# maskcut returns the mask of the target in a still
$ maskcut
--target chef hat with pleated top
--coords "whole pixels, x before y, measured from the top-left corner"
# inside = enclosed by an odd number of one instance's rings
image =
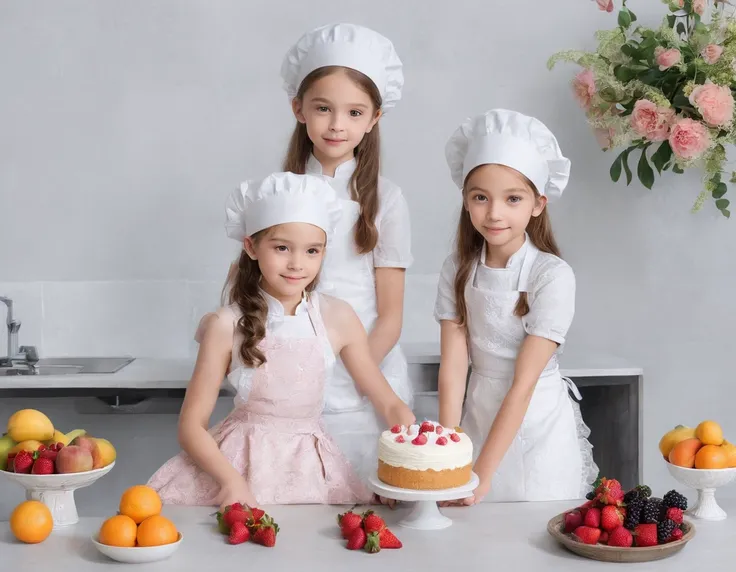
[[[328,237],[333,233],[341,215],[341,207],[334,190],[324,178],[313,175],[284,172],[272,174],[262,180],[254,180],[243,182],[228,198],[226,205],[226,231],[228,236],[240,242],[260,231],[281,224],[299,222],[311,224],[324,230]]]
[[[500,164],[514,169],[526,176],[534,185],[539,193],[551,200],[561,196],[569,180],[571,161],[563,156],[557,140],[550,130],[539,120],[514,111],[495,109],[478,116],[466,119],[447,142],[445,152],[453,181],[461,190],[469,173],[476,167],[486,164]]]
[[[379,90],[382,100],[382,112],[395,106],[400,99],[404,81],[402,63],[397,54],[391,41],[380,34],[368,28],[347,23],[339,23],[320,27],[304,34],[287,53],[281,66],[281,76],[290,101],[295,98],[302,82],[310,73],[319,68],[330,66],[340,66],[356,70],[370,78]]]

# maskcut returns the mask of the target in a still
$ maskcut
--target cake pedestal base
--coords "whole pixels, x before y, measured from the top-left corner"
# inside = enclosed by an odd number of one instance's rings
[[[479,483],[479,478],[475,473],[471,473],[471,481],[463,486],[449,489],[435,490],[422,490],[404,489],[388,485],[379,480],[376,474],[369,478],[368,483],[371,490],[380,496],[400,501],[415,502],[412,510],[404,519],[399,522],[399,526],[421,530],[438,530],[446,528],[452,525],[452,520],[442,514],[437,505],[438,502],[443,501],[455,500],[470,497]]]

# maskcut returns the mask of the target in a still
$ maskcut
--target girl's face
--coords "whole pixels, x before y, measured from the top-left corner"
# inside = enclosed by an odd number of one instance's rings
[[[325,232],[319,227],[306,223],[295,222],[278,225],[270,228],[256,240],[249,237],[244,241],[244,247],[251,258],[257,260],[263,277],[262,288],[271,295],[280,300],[296,299],[301,297],[307,286],[313,282],[319,273],[325,250],[326,238]]]
[[[546,204],[546,197],[539,196],[520,173],[511,168],[495,164],[486,164],[473,170],[466,180],[464,206],[469,213],[474,228],[483,236],[490,247],[496,248],[505,246],[523,237],[530,219],[540,215]]]
[[[376,110],[369,95],[342,70],[338,70],[315,81],[305,92],[302,99],[294,99],[291,106],[298,121],[306,125],[308,135],[314,146],[315,157],[321,162],[341,163],[354,157],[354,150],[362,140],[366,133],[371,131],[381,116],[381,110]]]

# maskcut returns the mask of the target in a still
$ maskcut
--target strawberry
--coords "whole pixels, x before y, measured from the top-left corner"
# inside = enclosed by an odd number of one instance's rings
[[[573,536],[580,542],[587,544],[597,544],[601,534],[601,529],[585,526],[580,526],[573,532]],[[656,529],[655,531],[655,539],[656,537]]]
[[[57,452],[63,448],[65,446],[64,443],[60,442],[56,443],[56,448]]]
[[[420,435],[421,433],[430,432],[434,432],[435,428],[433,424],[432,423],[428,421],[424,421],[421,425],[419,431]]]
[[[605,505],[610,505],[621,506],[623,503],[624,493],[620,483],[614,479],[607,479],[603,477],[600,484],[595,491],[595,499]]]
[[[675,507],[671,507],[667,509],[666,518],[673,520],[676,524],[683,524],[683,511],[679,508]]]
[[[250,509],[250,510],[252,517],[253,520],[255,524],[259,524],[261,520],[266,514],[264,510],[254,507]]]
[[[454,433],[450,434],[450,440],[454,442],[458,442],[460,441],[460,437],[457,433]]]
[[[603,544],[607,544],[609,540],[609,534],[607,531],[603,530],[599,538],[599,543]]]
[[[231,530],[235,523],[240,523],[246,525],[248,518],[248,514],[244,510],[240,510],[229,507],[229,509],[224,512],[222,519],[225,525]]]
[[[403,428],[403,426],[397,424],[392,427],[391,430],[392,433],[396,434],[401,432]]]
[[[57,457],[58,453],[54,448],[50,448],[40,452],[38,456],[40,458],[46,458],[52,460],[50,461],[55,461],[56,457]]]
[[[19,451],[13,461],[13,469],[15,473],[22,473],[27,474],[31,472],[32,467],[34,459],[31,453],[27,451]]]
[[[442,436],[437,439],[436,442],[437,445],[443,446],[447,445],[447,441],[448,442],[446,437]]]
[[[620,526],[610,532],[608,542],[608,546],[621,547],[631,547],[633,543],[633,538],[631,532],[623,526]]]
[[[12,453],[8,455],[6,467],[3,469],[9,472],[13,472],[13,461],[16,456],[16,453]]]
[[[379,516],[370,510],[363,513],[363,527],[367,535],[373,532],[379,532],[386,527],[384,520]]]
[[[346,547],[351,550],[356,550],[364,548],[366,544],[366,539],[367,537],[365,531],[360,527],[354,529],[349,537],[347,542]]]
[[[684,534],[683,532],[680,528],[676,528],[672,533],[672,534],[668,542],[672,542],[681,540]]]
[[[365,546],[365,550],[370,553],[378,552],[382,549],[398,549],[403,546],[400,540],[387,528],[385,528],[379,532],[373,532],[368,534]]]
[[[419,433],[411,442],[412,444],[417,445],[425,445],[427,442],[427,438],[425,434],[423,433]]]
[[[640,524],[635,527],[634,535],[635,545],[639,547],[653,546],[657,545],[657,524]]]
[[[610,532],[615,529],[623,525],[624,520],[624,516],[619,508],[615,506],[608,505],[603,507],[601,511],[601,528],[606,531]]]
[[[587,511],[583,520],[583,525],[588,527],[599,528],[601,524],[601,509],[593,507]]]
[[[243,522],[235,521],[231,527],[228,540],[229,543],[234,545],[243,543],[247,541],[250,537],[250,533],[248,529]],[[241,511],[227,511],[230,512],[243,512]]]
[[[34,474],[44,475],[53,474],[55,465],[53,460],[43,457],[39,457],[34,461],[31,472]]]
[[[564,523],[564,529],[565,533],[570,533],[583,524],[583,518],[579,510],[575,509],[565,514]]]
[[[232,504],[231,503],[230,508],[236,510],[244,511],[246,510],[244,506],[239,502],[236,502]]]
[[[353,531],[357,528],[361,527],[363,519],[360,515],[351,511],[346,512],[346,513],[338,515],[338,525],[340,526],[342,537],[346,539],[349,538]]]
[[[436,434],[440,435],[443,433],[444,429],[441,425],[438,424],[435,429]]]
[[[395,441],[399,443],[403,443],[405,442],[405,438],[401,435],[398,435],[395,439]]]
[[[597,508],[598,504],[596,500],[591,500],[576,508],[580,511],[582,517],[584,518],[590,508]]]
[[[267,547],[271,547],[275,546],[276,540],[276,536],[279,530],[278,525],[274,522],[272,518],[264,513],[264,514],[260,519],[260,521],[252,532],[252,540],[256,543]]]

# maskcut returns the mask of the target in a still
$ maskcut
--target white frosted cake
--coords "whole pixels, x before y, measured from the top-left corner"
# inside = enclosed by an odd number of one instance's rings
[[[467,484],[471,479],[473,448],[470,438],[459,428],[446,428],[433,421],[424,421],[421,425],[395,426],[381,434],[378,445],[378,478],[384,483],[404,489],[437,490],[457,487]]]

